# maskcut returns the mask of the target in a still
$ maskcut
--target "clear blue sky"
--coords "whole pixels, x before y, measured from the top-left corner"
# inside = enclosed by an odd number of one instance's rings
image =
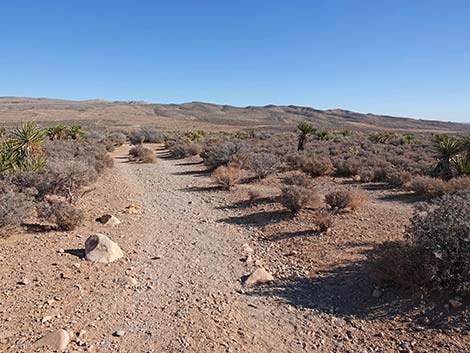
[[[27,1],[17,0],[2,3],[0,13],[0,95],[33,96],[79,99],[102,98],[116,100],[146,100],[156,102],[182,102],[195,100],[240,105],[291,104],[312,106],[318,108],[342,108],[358,111],[424,118],[470,122],[470,1],[440,0],[317,0],[149,1],[89,0]]]

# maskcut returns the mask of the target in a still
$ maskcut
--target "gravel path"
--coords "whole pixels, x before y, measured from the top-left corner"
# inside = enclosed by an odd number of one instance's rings
[[[144,213],[139,221],[128,225],[130,233],[134,239],[134,253],[131,257],[131,272],[135,274],[139,283],[145,283],[145,287],[135,292],[121,304],[121,297],[113,298],[115,311],[123,318],[119,326],[128,333],[118,344],[120,352],[296,352],[313,347],[303,322],[294,314],[290,306],[282,305],[268,297],[255,297],[244,294],[240,281],[240,277],[253,270],[240,260],[243,256],[243,245],[247,240],[239,228],[217,221],[227,216],[227,210],[218,210],[224,206],[223,193],[211,190],[210,180],[203,175],[203,167],[194,163],[168,159],[160,149],[158,161],[155,165],[138,165],[121,162],[116,165],[117,173],[140,191]]]

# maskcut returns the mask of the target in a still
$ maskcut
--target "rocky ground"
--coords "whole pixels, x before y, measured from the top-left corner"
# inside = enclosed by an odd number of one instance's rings
[[[466,330],[452,325],[452,309],[429,300],[405,300],[389,290],[374,292],[363,265],[364,253],[375,243],[399,236],[412,208],[405,197],[392,191],[370,190],[372,200],[360,213],[340,216],[332,234],[320,235],[306,228],[303,218],[286,219],[272,202],[246,205],[246,190],[241,186],[234,194],[216,190],[199,160],[172,160],[159,148],[157,164],[135,164],[126,162],[127,146],[115,151],[116,166],[81,203],[88,211],[86,224],[73,232],[18,234],[0,242],[0,352],[51,352],[34,343],[49,332],[64,330],[63,335],[72,337],[66,352],[411,352],[466,352],[470,342]],[[84,241],[92,233],[102,233],[118,243],[126,255],[122,259],[107,265],[90,262],[84,258]],[[275,276],[273,282],[261,286],[247,287],[241,282],[251,273],[262,266]],[[115,226],[102,225],[94,219],[106,213],[114,214],[122,223]]]

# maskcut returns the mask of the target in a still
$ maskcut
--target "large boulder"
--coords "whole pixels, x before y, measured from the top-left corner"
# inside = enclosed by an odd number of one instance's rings
[[[94,262],[103,263],[107,264],[119,259],[125,255],[119,246],[119,245],[111,240],[106,236],[102,234],[94,234],[89,236],[85,243],[85,256],[87,260]]]
[[[64,352],[70,342],[70,336],[68,332],[62,329],[55,331],[48,334],[37,341],[33,344],[37,347],[44,348],[46,347],[52,351],[57,352]]]

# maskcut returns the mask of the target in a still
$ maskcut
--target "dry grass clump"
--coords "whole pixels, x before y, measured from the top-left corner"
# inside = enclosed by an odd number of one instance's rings
[[[286,185],[292,185],[301,186],[307,188],[313,188],[314,184],[312,178],[302,172],[298,172],[298,173],[291,174],[283,178],[283,183]]]
[[[49,223],[54,224],[56,229],[60,231],[69,231],[73,230],[79,226],[83,222],[84,216],[84,211],[73,206],[69,203],[63,201],[57,200],[48,200],[39,204],[37,208],[37,213],[39,218]]]
[[[130,160],[134,161],[138,161],[144,163],[154,163],[155,161],[156,156],[154,151],[141,145],[137,145],[129,150]]]
[[[361,190],[341,190],[333,191],[325,195],[325,201],[332,209],[337,210],[342,210],[344,211],[349,210],[353,211],[365,204],[368,198],[367,193]]]
[[[468,255],[470,251],[470,221],[468,216],[470,212],[470,190],[450,195],[446,195],[430,203],[424,203],[418,206],[407,229],[406,240],[398,243],[386,243],[382,251],[371,255],[372,272],[376,280],[386,284],[390,283],[407,288],[426,290],[439,290],[466,291],[470,290],[470,260]]]
[[[241,169],[234,166],[229,165],[227,166],[220,166],[212,173],[212,177],[218,185],[222,186],[224,189],[229,190],[241,181],[243,175]]]

